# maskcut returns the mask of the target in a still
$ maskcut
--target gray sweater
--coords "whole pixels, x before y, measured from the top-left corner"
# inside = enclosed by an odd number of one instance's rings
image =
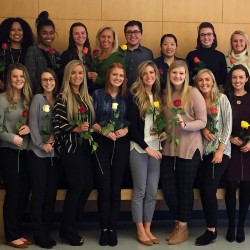
[[[52,120],[45,116],[48,114],[52,116],[52,111],[53,113],[52,107],[50,113],[46,113],[42,110],[44,105],[49,105],[49,104],[44,94],[38,94],[33,97],[33,98],[30,109],[29,119],[29,123],[31,138],[30,142],[29,140],[28,150],[32,150],[37,156],[42,158],[49,157],[55,157],[54,150],[50,153],[46,153],[43,149],[43,147],[45,143],[44,138],[41,131],[42,126],[51,127],[52,129]]]
[[[23,110],[24,111],[25,111],[23,105],[23,99],[20,99],[16,101],[16,106],[10,109],[9,106],[9,102],[7,99],[5,94],[4,93],[0,95],[0,148],[7,147],[14,149],[18,149],[20,148],[13,143],[13,142],[15,135],[18,135],[18,131],[16,127],[17,123],[21,122],[23,124],[27,124],[27,118],[22,117]],[[27,149],[28,142],[29,138],[29,135],[22,136],[23,138],[23,142],[22,149]]]

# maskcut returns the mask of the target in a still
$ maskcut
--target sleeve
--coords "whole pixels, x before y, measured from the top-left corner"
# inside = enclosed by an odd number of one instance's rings
[[[4,113],[5,108],[4,101],[3,103],[3,99],[1,96],[0,101],[0,140],[11,143],[13,143],[13,142],[15,135],[16,134],[10,133],[8,132],[4,124],[5,116],[5,111]]]
[[[190,113],[190,115],[194,116],[195,120],[186,122],[186,127],[185,125],[184,130],[189,131],[195,131],[200,130],[206,127],[207,121],[207,113],[205,101],[203,97],[200,92],[196,88],[192,87],[192,88],[190,91],[190,104],[191,106],[189,111]],[[185,122],[185,117],[184,120]]]
[[[224,86],[226,82],[227,78],[228,71],[227,70],[227,64],[225,56],[222,52],[221,54],[220,65],[219,73],[220,71],[219,76],[219,82],[216,84],[221,85],[223,85]]]
[[[127,117],[129,124],[129,132],[130,140],[131,140],[138,144],[144,150],[148,147],[147,143],[144,140],[144,133],[140,132],[137,125],[140,121],[139,109],[138,108],[136,104],[134,103],[133,98],[132,96],[129,96],[127,104]]]
[[[222,93],[221,99],[220,97],[219,103],[221,111],[222,119],[222,132],[220,136],[219,141],[224,144],[226,144],[230,138],[232,130],[232,109],[229,101],[227,97],[223,94]]]
[[[43,140],[42,136],[40,133],[39,120],[41,113],[41,104],[39,100],[40,99],[40,95],[35,95],[33,99],[30,107],[29,116],[29,125],[31,137],[33,144],[41,150],[43,150],[44,143]]]
[[[67,117],[67,107],[65,102],[63,102],[61,93],[57,98],[55,104],[54,108],[53,113],[54,118],[53,119],[54,135],[57,136],[61,133],[70,133],[78,126],[76,125],[71,125],[68,120]]]
[[[36,60],[37,56],[36,54],[33,46],[32,46],[30,47],[29,47],[26,53],[25,59],[24,63],[27,68],[30,78],[32,85],[32,89],[35,90],[36,83],[37,81],[36,77],[37,73],[37,64]]]

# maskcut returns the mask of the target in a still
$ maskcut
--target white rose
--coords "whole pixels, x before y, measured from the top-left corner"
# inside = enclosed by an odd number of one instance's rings
[[[117,110],[118,104],[119,103],[112,103],[112,110]]]
[[[50,106],[48,105],[44,105],[43,108],[43,112],[47,113],[50,112]]]

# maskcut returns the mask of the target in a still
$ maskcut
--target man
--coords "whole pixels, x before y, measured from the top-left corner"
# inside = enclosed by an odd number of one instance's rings
[[[151,50],[141,45],[140,42],[142,38],[143,29],[142,28],[142,24],[140,21],[132,20],[133,21],[129,21],[124,27],[124,30],[125,36],[127,43],[127,50],[125,54],[127,63],[126,72],[128,81],[127,83],[128,89],[129,89],[136,79],[136,74],[137,68],[141,62],[148,60],[153,60],[153,55]]]

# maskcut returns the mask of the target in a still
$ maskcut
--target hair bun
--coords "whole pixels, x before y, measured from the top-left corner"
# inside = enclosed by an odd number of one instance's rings
[[[38,16],[38,18],[36,20],[36,24],[41,21],[43,21],[49,19],[49,13],[46,11],[42,11]]]

